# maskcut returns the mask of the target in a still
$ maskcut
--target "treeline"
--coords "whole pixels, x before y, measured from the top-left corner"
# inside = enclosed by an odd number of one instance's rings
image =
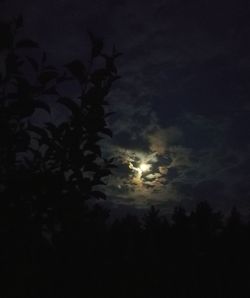
[[[44,231],[41,234],[36,226],[16,222],[7,229],[1,225],[1,266],[2,276],[1,297],[68,297],[179,297],[249,297],[250,252],[250,224],[241,221],[240,216],[236,209],[232,210],[231,215],[225,219],[218,213],[213,211],[206,202],[199,204],[189,216],[182,208],[176,208],[171,220],[162,217],[154,207],[147,211],[142,220],[132,214],[107,224],[108,212],[97,205],[90,209],[86,208],[81,220],[68,220],[67,229],[63,229],[57,226],[53,235]]]

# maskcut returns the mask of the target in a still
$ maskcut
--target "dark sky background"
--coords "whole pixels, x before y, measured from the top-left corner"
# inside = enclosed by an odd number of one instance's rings
[[[177,204],[191,209],[200,200],[206,200],[215,207],[227,211],[234,205],[238,206],[244,214],[250,212],[250,83],[250,2],[246,0],[229,1],[223,0],[140,0],[40,0],[1,0],[0,9],[2,18],[8,18],[22,13],[25,21],[25,32],[40,43],[54,63],[63,63],[79,57],[87,57],[89,46],[86,32],[88,28],[104,39],[108,51],[114,42],[123,55],[118,61],[118,68],[122,78],[115,84],[109,97],[111,108],[116,113],[111,122],[115,137],[106,145],[106,150],[116,157],[119,165],[114,176],[109,179],[109,186],[106,190],[110,199],[108,204],[114,208],[142,208],[154,204],[166,212],[170,211]],[[141,173],[138,169],[141,163],[149,164],[150,170]],[[60,118],[62,111],[55,108],[51,117]],[[36,115],[37,119],[43,118],[40,110]]]

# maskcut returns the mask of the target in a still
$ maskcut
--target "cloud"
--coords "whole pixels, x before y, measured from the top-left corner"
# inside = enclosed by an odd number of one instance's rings
[[[168,146],[170,146],[180,139],[182,137],[182,133],[180,129],[176,127],[172,126],[164,129],[160,128],[156,129],[153,133],[149,133],[147,137],[147,138],[149,142],[149,147],[152,152],[155,152],[160,155],[164,155],[166,152],[168,148]]]

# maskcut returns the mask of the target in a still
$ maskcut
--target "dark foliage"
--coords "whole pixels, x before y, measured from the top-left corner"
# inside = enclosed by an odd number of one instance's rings
[[[157,297],[210,297],[249,297],[250,285],[248,279],[250,272],[250,225],[242,222],[239,212],[234,208],[228,219],[224,220],[221,214],[213,211],[207,203],[200,203],[192,213],[188,214],[181,208],[176,209],[170,221],[160,215],[156,208],[152,207],[141,220],[131,214],[108,225],[109,212],[98,205],[88,209],[86,202],[89,198],[105,199],[105,194],[97,188],[111,172],[113,160],[106,160],[103,156],[99,142],[103,137],[112,135],[106,123],[107,113],[105,107],[108,103],[105,99],[114,80],[118,78],[114,61],[119,55],[114,48],[110,56],[102,53],[103,42],[91,34],[92,48],[90,64],[87,68],[82,61],[76,60],[66,64],[62,70],[47,64],[45,55],[39,48],[38,44],[29,39],[16,39],[23,22],[21,16],[9,24],[0,23],[0,51],[4,58],[5,68],[0,78],[0,131],[1,135],[0,156],[0,265],[1,277],[0,297],[50,298],[103,297],[136,298]],[[70,118],[57,125],[51,121],[42,126],[35,125],[31,120],[34,111],[39,108],[50,114],[50,106],[47,102],[47,98],[54,98],[70,112]],[[59,94],[58,86],[70,80],[78,82],[80,93],[77,99]],[[97,57],[103,59],[104,67],[96,69],[94,61]]]
[[[107,125],[106,119],[108,115],[105,108],[107,104],[105,98],[109,91],[114,80],[118,78],[116,69],[105,62],[108,57],[113,64],[118,54],[115,50],[110,57],[105,55],[103,68],[95,68],[95,59],[103,56],[101,43],[96,44],[95,38],[91,35],[93,53],[87,69],[79,59],[66,64],[63,71],[46,63],[46,54],[41,52],[37,43],[26,38],[20,40],[18,32],[22,25],[22,18],[20,17],[10,24],[0,24],[3,37],[1,48],[4,62],[4,68],[0,86],[1,98],[0,104],[1,124],[1,161],[0,172],[1,194],[6,207],[5,214],[19,213],[23,220],[40,224],[40,229],[45,226],[53,234],[52,226],[56,223],[65,224],[70,213],[75,219],[81,214],[85,201],[91,197],[105,199],[105,193],[97,190],[96,186],[105,184],[103,178],[109,175],[113,166],[112,161],[103,158],[99,142],[105,135],[112,136],[111,132]],[[63,105],[72,115],[57,126],[52,121],[47,123],[42,127],[32,124],[30,120],[36,109],[41,108],[50,114],[50,106],[47,102],[49,97],[57,98],[58,104]],[[79,95],[77,99],[64,96],[58,92],[58,85],[62,91],[64,82],[75,81],[79,86]],[[24,209],[20,213],[20,208]]]

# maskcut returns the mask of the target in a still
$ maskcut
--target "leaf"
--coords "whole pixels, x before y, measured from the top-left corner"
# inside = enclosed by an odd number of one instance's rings
[[[16,148],[17,152],[25,152],[27,149],[29,145],[30,141],[30,136],[26,131],[22,131],[17,135],[16,144]]]
[[[25,101],[24,98],[19,97],[19,101],[13,102],[10,106],[10,107],[13,112],[13,114],[19,115],[19,117],[24,118],[25,118],[33,114],[34,110],[34,102],[28,98],[25,98]]]
[[[69,129],[69,124],[66,122],[61,123],[58,127],[58,133],[61,134]]]
[[[41,152],[38,151],[40,150],[36,150],[32,148],[29,148],[28,151],[31,152],[32,156],[33,154],[33,158],[37,159],[41,159],[42,155],[41,157]],[[33,161],[32,163],[31,161],[32,165],[33,167],[34,165]]]
[[[95,145],[91,147],[90,146],[90,150],[92,150],[92,152],[98,156],[100,156],[101,158],[102,153],[100,147],[101,146]]]
[[[94,35],[92,32],[88,32],[92,45],[92,58],[94,58],[98,56],[101,52],[103,48],[103,40],[95,36]]]
[[[19,48],[37,48],[39,47],[38,43],[37,43],[30,39],[22,39],[24,40],[19,40],[21,41],[17,42],[16,47]]]
[[[107,168],[112,169],[113,168],[117,168],[117,166],[118,165],[114,164],[115,160],[114,158],[109,158],[111,159],[105,160]]]
[[[42,109],[46,111],[50,114],[51,112],[50,107],[48,105],[41,101],[37,100],[34,102],[34,107],[37,108],[38,108]]]
[[[120,52],[118,52],[114,44],[113,47],[112,54],[114,58],[116,58],[122,55],[124,55]]]
[[[52,65],[47,65],[44,69],[44,70],[49,71],[55,71],[58,69]]]
[[[109,164],[108,167],[110,169],[114,169],[118,168],[118,166],[113,164]]]
[[[34,59],[30,57],[26,56],[26,58],[29,62],[35,71],[38,72],[39,68],[39,66],[38,62]]]
[[[93,185],[106,185],[106,183],[104,183],[101,179],[101,177],[95,177],[93,181],[92,182]]]
[[[73,114],[79,111],[79,106],[71,99],[67,97],[60,97],[58,100],[59,103],[67,107]]]
[[[108,169],[102,169],[102,171],[101,169],[99,173],[100,177],[110,176],[108,175],[112,174],[110,170]]]
[[[43,94],[48,95],[58,95],[58,93],[56,89],[56,86],[53,86],[49,88],[44,91]]]
[[[109,102],[105,100],[103,100],[102,105],[104,105],[108,106],[109,104]]]
[[[70,76],[67,76],[65,72],[64,74],[56,79],[57,84],[58,83],[61,83],[67,81],[71,81],[75,79]]]
[[[48,130],[52,133],[54,133],[56,130],[56,126],[52,123],[49,122],[45,123],[45,124]]]
[[[24,155],[25,166],[29,168],[30,169],[32,169],[34,165],[33,161],[29,159],[25,156]]]
[[[103,192],[97,191],[93,191],[92,190],[91,195],[98,199],[100,198],[104,200],[107,198],[105,194]]]
[[[99,84],[103,81],[107,79],[108,75],[108,73],[107,69],[103,68],[101,69],[99,69],[93,72],[93,74],[91,76],[91,82],[93,82],[93,84]]]
[[[55,71],[46,71],[42,72],[39,76],[38,79],[41,84],[45,84],[50,81],[54,79],[58,76],[58,73]]]
[[[47,60],[47,56],[45,52],[43,52],[42,57],[42,63],[43,65],[46,61]]]
[[[114,63],[115,58],[112,55],[111,57],[105,54],[100,55],[105,59],[106,63],[106,68],[109,73],[117,73],[117,69]]]
[[[47,141],[48,140],[48,136],[46,130],[37,126],[34,125],[29,122],[28,125],[27,129],[30,131],[35,133],[40,136],[43,140]]]
[[[112,75],[111,78],[112,83],[113,82],[121,78],[121,76],[117,75]]]
[[[0,42],[0,51],[11,47],[13,43],[13,37],[11,28],[10,24],[8,24],[4,22],[0,21],[0,37],[1,35]]]
[[[7,76],[11,76],[9,75],[14,73],[17,74],[19,69],[18,64],[19,59],[18,56],[13,53],[9,53],[7,56],[5,61],[6,65],[6,70]]]
[[[85,160],[84,156],[82,160],[84,168],[84,172],[97,172],[100,168],[100,166],[95,163],[95,161],[90,162],[86,162],[86,158]]]
[[[86,73],[84,64],[79,60],[75,60],[69,63],[64,66],[70,71],[72,75],[78,79],[79,81],[83,81],[86,77]]]
[[[15,25],[16,25],[16,29],[19,29],[23,27],[23,19],[22,15],[19,15],[18,17],[14,19]]]
[[[8,93],[6,97],[8,99],[14,99],[18,98],[18,93],[10,92],[12,93]]]
[[[114,112],[109,112],[105,114],[106,119],[107,118],[115,114]]]
[[[101,134],[102,133],[111,137],[113,136],[113,135],[112,131],[108,128],[105,128],[101,130]]]

